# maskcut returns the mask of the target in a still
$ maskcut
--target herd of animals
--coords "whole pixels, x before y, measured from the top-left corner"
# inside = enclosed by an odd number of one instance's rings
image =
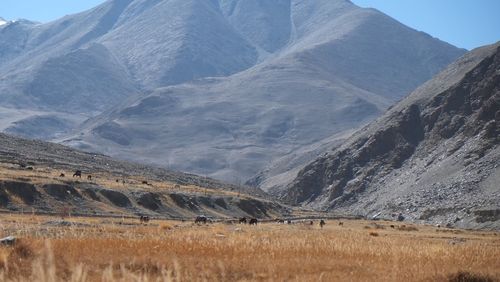
[[[242,217],[238,219],[230,221],[233,223],[238,222],[236,223],[242,224],[257,225],[260,221],[256,218],[252,218]],[[200,215],[195,218],[194,223],[197,224],[206,224],[214,222],[214,220],[204,215]],[[151,220],[149,216],[144,215],[140,215],[139,220],[141,224],[147,224]],[[275,219],[275,222],[281,224],[292,224],[292,220],[288,219]],[[73,173],[72,177],[82,178],[83,173],[81,170],[77,170]],[[321,219],[319,223],[320,228],[323,228],[326,224],[325,220]],[[20,164],[21,168],[31,170],[34,168]],[[314,221],[310,220],[309,222],[305,221],[301,221],[309,225],[314,225]],[[88,174],[87,176],[87,180],[92,180],[92,175]],[[65,173],[62,173],[58,176],[62,178],[66,177]],[[142,184],[151,185],[146,181],[142,181]],[[344,222],[339,222],[339,225],[342,226]],[[115,182],[119,182],[118,178]],[[124,184],[126,180],[122,180]]]
[[[240,224],[258,225],[259,221],[257,218],[252,218],[242,217],[236,221]],[[197,216],[194,222],[197,224],[204,224],[211,223],[214,221],[207,216],[201,215]],[[287,220],[283,219],[275,219],[274,222],[281,224],[293,224],[292,220],[288,219]],[[299,221],[295,221],[304,223],[308,225],[314,225],[314,221],[312,220],[306,221],[303,220]],[[326,221],[322,218],[319,222],[319,226],[322,228],[326,225]],[[235,221],[237,220],[231,220],[228,222],[233,223],[237,222]],[[343,226],[343,222],[339,222],[339,226]],[[142,218],[144,217],[142,215],[141,217],[141,223],[144,222]]]

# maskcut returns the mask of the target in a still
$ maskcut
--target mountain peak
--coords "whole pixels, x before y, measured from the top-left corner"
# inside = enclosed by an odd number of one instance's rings
[[[6,20],[1,17],[0,18],[0,26],[4,25],[8,23]]]

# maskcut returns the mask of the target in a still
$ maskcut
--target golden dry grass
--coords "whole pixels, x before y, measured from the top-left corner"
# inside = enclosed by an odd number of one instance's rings
[[[133,220],[85,218],[70,218],[71,221],[87,225],[64,227],[45,224],[58,218],[51,217],[8,215],[1,215],[0,235],[15,235],[21,238],[16,247],[0,247],[0,280],[25,281],[258,281],[445,281],[460,272],[500,280],[500,237],[498,233],[440,229],[428,226],[418,226],[418,230],[404,231],[388,227],[396,223],[378,222],[387,228],[364,228],[371,223],[364,221],[344,221],[344,226],[338,226],[336,221],[329,221],[323,230],[316,224],[312,226],[304,224],[284,225],[269,223],[253,226],[218,223],[212,225],[198,226],[190,222],[154,221],[144,226]]]

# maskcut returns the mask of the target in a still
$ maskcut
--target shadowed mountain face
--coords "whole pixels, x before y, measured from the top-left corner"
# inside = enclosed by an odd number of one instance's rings
[[[277,160],[294,159],[294,170],[331,142],[331,135],[344,136],[347,132],[375,118],[388,107],[461,55],[464,51],[404,26],[376,10],[360,8],[345,0],[278,0],[274,1],[212,0],[208,1],[186,0],[113,0],[88,11],[45,24],[22,21],[0,25],[0,129],[25,136],[56,140],[83,149],[102,152],[118,157],[152,163],[241,183],[251,178],[254,185],[261,185],[267,190],[290,179],[284,176],[290,167],[276,168]],[[306,158],[292,155],[298,151],[309,152]],[[278,175],[279,181],[264,181]]]
[[[475,50],[467,54],[392,108],[384,115],[355,134],[337,149],[307,165],[287,188],[282,197],[290,203],[363,215],[376,215],[389,218],[394,214],[402,213],[409,219],[451,224],[463,227],[479,226],[488,227],[498,227],[500,223],[500,190],[498,184],[500,180],[500,43]]]

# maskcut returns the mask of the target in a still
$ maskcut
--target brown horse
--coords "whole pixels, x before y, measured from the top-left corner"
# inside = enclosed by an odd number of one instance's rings
[[[140,221],[141,225],[143,223],[148,223],[150,219],[149,216],[140,216]]]
[[[326,222],[323,220],[321,220],[319,224],[322,229],[325,224],[326,226]]]

